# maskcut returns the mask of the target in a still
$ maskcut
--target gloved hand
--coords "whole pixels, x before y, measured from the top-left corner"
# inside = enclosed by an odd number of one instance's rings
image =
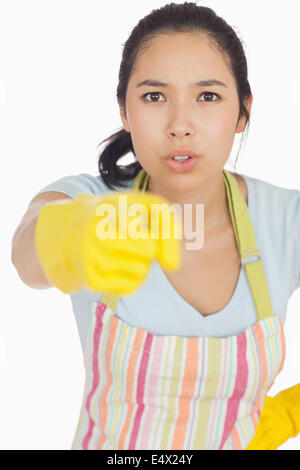
[[[266,396],[263,408],[254,437],[246,449],[247,450],[274,450],[276,449],[291,437],[295,437],[300,431],[300,384],[298,384],[282,391],[273,397]]]
[[[162,198],[150,193],[132,190],[128,192],[111,191],[105,196],[100,196],[80,194],[73,200],[56,201],[45,204],[41,210],[37,220],[35,235],[36,248],[39,260],[46,276],[53,285],[65,293],[72,293],[86,286],[95,291],[104,291],[120,295],[132,293],[145,279],[150,267],[151,262],[155,257],[166,269],[178,269],[180,261],[180,239],[174,235],[179,232],[180,222],[178,217],[171,209],[169,202]],[[151,205],[165,203],[164,208],[159,214],[158,221],[156,225],[157,233],[151,236]],[[170,235],[167,239],[162,238],[163,234],[162,214],[165,210],[170,216]],[[132,216],[129,210],[133,203],[141,203],[146,216],[142,217],[140,210]],[[126,223],[125,239],[119,239],[121,214]],[[119,196],[127,196],[127,211],[123,212],[119,205]],[[115,239],[111,238],[110,223],[115,222]],[[134,234],[141,233],[149,239],[133,239]],[[105,210],[99,211],[104,204],[109,204],[109,211]],[[134,220],[139,230],[132,232]]]

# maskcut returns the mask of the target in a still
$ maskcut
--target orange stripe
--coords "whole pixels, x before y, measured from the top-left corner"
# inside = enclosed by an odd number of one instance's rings
[[[266,358],[265,347],[265,338],[263,330],[260,324],[258,323],[254,325],[254,329],[257,339],[258,346],[259,350],[259,354],[261,370],[261,374],[258,395],[257,393],[257,397],[254,408],[255,410],[260,409],[261,405],[260,401],[261,399],[262,392],[265,386],[268,374],[268,367]]]
[[[281,360],[280,366],[278,372],[277,376],[281,370],[282,370],[286,354],[286,343],[285,338],[283,325],[281,321],[281,319],[279,319],[280,328],[281,332],[280,336],[281,346],[282,355]]]
[[[256,416],[253,412],[250,416],[250,418],[252,422],[254,429],[256,428],[257,424],[257,418],[254,416]]]
[[[233,437],[234,444],[235,450],[241,450],[242,448],[242,444],[240,439],[239,434],[236,429],[236,427],[234,427],[234,428],[230,435]]]

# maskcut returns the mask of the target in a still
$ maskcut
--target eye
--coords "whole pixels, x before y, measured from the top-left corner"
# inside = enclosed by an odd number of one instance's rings
[[[147,102],[151,102],[154,103],[159,101],[154,101],[150,100],[150,101],[145,98],[149,95],[163,95],[159,92],[150,92],[148,93],[147,93],[142,96],[143,100]]]
[[[200,96],[200,97],[204,95],[213,95],[217,96],[217,99],[220,99],[220,96],[217,94],[216,93],[207,91],[208,92],[203,92]],[[209,100],[208,102],[217,101],[215,100]]]
[[[156,100],[154,101],[146,99],[147,96],[150,95],[162,95],[162,93],[158,92],[151,92],[144,94],[142,97],[143,100],[149,103],[156,103],[161,101]],[[205,95],[214,95],[218,98],[214,100],[200,100],[202,101],[209,102],[213,102],[218,100],[219,98],[220,100],[220,96],[216,93],[208,91],[204,92],[199,96],[201,97]]]

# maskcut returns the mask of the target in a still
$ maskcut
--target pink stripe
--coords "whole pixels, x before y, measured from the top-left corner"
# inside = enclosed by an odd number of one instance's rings
[[[247,341],[245,332],[237,336],[237,366],[235,386],[233,394],[228,400],[227,410],[226,415],[224,427],[223,436],[218,450],[221,450],[230,433],[231,433],[236,422],[239,405],[241,399],[244,395],[246,389],[248,378],[248,366],[246,356],[246,345]]]
[[[162,358],[163,342],[161,341],[157,341],[156,346],[154,350],[152,364],[152,368],[150,374],[151,379],[149,381],[147,391],[147,398],[148,410],[145,418],[143,424],[143,428],[141,431],[141,437],[139,445],[139,450],[147,450],[147,445],[149,444],[150,436],[150,432],[154,417],[156,413],[156,398],[159,393],[157,390],[157,384],[159,377],[159,373],[158,373],[160,365],[158,358]]]
[[[90,413],[89,411],[91,398],[97,387],[99,383],[99,375],[98,358],[99,340],[102,330],[102,318],[103,314],[106,309],[106,304],[98,304],[96,312],[96,324],[94,329],[93,340],[93,350],[92,367],[93,379],[92,388],[87,398],[86,403],[86,409],[90,417]],[[95,424],[91,417],[89,419],[89,428],[87,433],[83,440],[82,446],[84,450],[88,450],[88,444],[91,438],[93,428]]]
[[[138,377],[137,389],[136,394],[136,400],[138,404],[138,408],[136,414],[132,431],[128,448],[128,450],[134,450],[135,448],[140,422],[144,408],[143,400],[145,383],[146,373],[150,355],[149,351],[152,343],[153,337],[152,333],[148,333],[145,341],[144,348],[139,370]]]

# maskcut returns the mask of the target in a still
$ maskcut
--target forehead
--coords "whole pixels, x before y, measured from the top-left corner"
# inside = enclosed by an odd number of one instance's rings
[[[233,78],[227,62],[223,55],[209,39],[203,34],[197,32],[193,33],[183,33],[161,34],[147,43],[145,48],[142,49],[136,60],[132,75],[133,80],[152,78],[169,80],[169,82],[174,81],[174,72],[176,72],[176,77],[185,76],[190,79],[195,77],[195,81],[203,77],[212,76],[228,83],[233,84]]]

